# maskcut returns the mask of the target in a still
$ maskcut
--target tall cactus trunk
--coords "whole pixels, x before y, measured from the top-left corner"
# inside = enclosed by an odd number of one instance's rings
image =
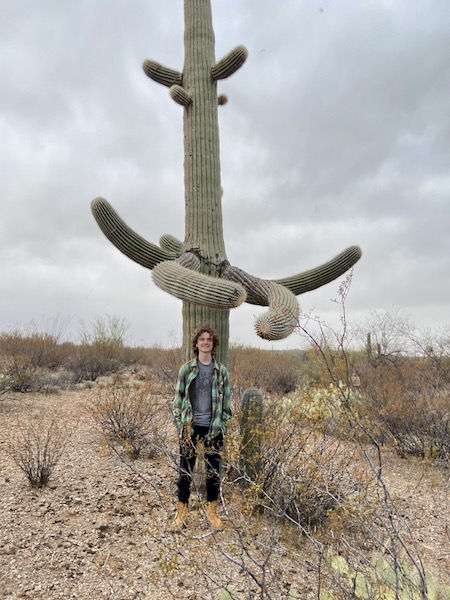
[[[222,221],[222,195],[220,175],[220,158],[217,89],[217,83],[211,78],[211,70],[215,63],[215,46],[210,0],[184,1],[185,28],[184,36],[185,56],[183,87],[193,100],[184,110],[184,150],[185,214],[185,239],[182,250],[199,252],[201,259],[200,273],[219,278],[221,265],[226,258]],[[187,359],[191,357],[190,339],[193,331],[207,322],[218,334],[220,342],[217,352],[217,358],[227,365],[229,329],[229,310],[212,308],[185,301],[183,305],[183,347]]]
[[[214,328],[221,339],[216,358],[227,365],[229,335],[229,311],[244,302],[269,308],[255,321],[255,331],[262,339],[273,340],[284,339],[294,331],[298,322],[299,308],[296,296],[320,287],[337,278],[355,264],[361,256],[360,247],[352,246],[319,267],[277,280],[264,280],[228,263],[223,237],[222,194],[220,178],[220,166],[217,81],[225,79],[234,74],[244,63],[248,54],[244,46],[237,46],[216,63],[215,58],[211,8],[211,0],[184,0],[185,29],[184,39],[185,53],[185,64],[182,72],[151,60],[145,60],[143,66],[145,74],[156,82],[169,88],[171,97],[184,108],[185,238],[183,242],[168,234],[163,235],[157,245],[148,241],[129,228],[105,199],[98,197],[92,201],[92,211],[102,231],[119,250],[140,265],[152,270],[152,279],[161,289],[183,301],[183,346],[186,359],[191,357],[191,337],[194,330],[206,323]],[[220,96],[220,104],[225,104],[225,96]]]

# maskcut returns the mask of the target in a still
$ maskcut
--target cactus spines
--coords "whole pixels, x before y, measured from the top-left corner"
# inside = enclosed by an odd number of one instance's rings
[[[260,446],[263,434],[262,427],[264,411],[264,406],[262,394],[260,390],[256,388],[249,388],[243,393],[240,424],[241,438],[241,459],[242,467],[246,476],[246,480],[254,481],[258,475],[260,460]]]
[[[269,311],[260,317],[256,324],[257,334],[266,339],[280,339],[289,335],[296,326],[299,310],[295,296],[315,289],[337,278],[356,263],[362,254],[357,246],[351,247],[330,261],[312,270],[276,280],[264,280],[229,265],[226,254],[223,233],[218,114],[218,106],[224,103],[226,96],[217,94],[217,81],[227,78],[238,70],[246,60],[248,53],[244,46],[238,46],[217,62],[214,55],[214,37],[210,0],[184,0],[184,42],[185,58],[183,72],[162,65],[152,60],[144,60],[143,71],[154,81],[169,88],[171,95],[183,108],[185,213],[185,237],[183,243],[168,234],[160,239],[161,247],[152,244],[130,229],[105,200],[97,199],[92,202],[92,211],[102,231],[119,250],[139,264],[153,270],[153,279],[160,288],[183,300],[183,346],[187,359],[191,356],[191,334],[194,329],[207,322],[215,330],[221,341],[217,354],[219,362],[227,363],[229,328],[229,309],[243,302],[269,307]]]
[[[214,81],[227,78],[236,72],[244,63],[248,56],[248,51],[242,44],[233,49],[225,56],[216,63],[211,70],[211,74]]]

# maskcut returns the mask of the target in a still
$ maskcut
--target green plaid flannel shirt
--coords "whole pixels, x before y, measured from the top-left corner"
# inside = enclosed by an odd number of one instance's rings
[[[226,431],[227,423],[232,415],[231,409],[230,386],[229,376],[227,368],[223,365],[219,363],[213,358],[214,363],[212,391],[212,416],[210,428],[207,438],[212,439],[220,433]],[[184,364],[179,371],[173,405],[173,420],[179,432],[188,427],[192,434],[193,411],[189,396],[189,388],[198,373],[197,358],[194,359]]]

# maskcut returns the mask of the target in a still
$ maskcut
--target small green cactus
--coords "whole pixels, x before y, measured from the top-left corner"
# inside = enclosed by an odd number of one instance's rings
[[[260,458],[260,446],[262,435],[262,427],[264,408],[263,398],[260,390],[255,388],[249,388],[244,392],[242,400],[242,409],[240,423],[241,434],[242,438],[241,455],[242,467],[246,475],[251,481],[255,481],[259,472]]]

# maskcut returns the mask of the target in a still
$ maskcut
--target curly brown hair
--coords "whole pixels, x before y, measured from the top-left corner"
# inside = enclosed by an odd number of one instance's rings
[[[219,339],[217,335],[213,329],[209,325],[205,325],[195,331],[192,338],[192,349],[195,355],[198,356],[199,351],[197,347],[197,342],[199,337],[204,333],[209,333],[213,341],[213,345],[212,354],[214,354],[215,349],[219,344]]]

